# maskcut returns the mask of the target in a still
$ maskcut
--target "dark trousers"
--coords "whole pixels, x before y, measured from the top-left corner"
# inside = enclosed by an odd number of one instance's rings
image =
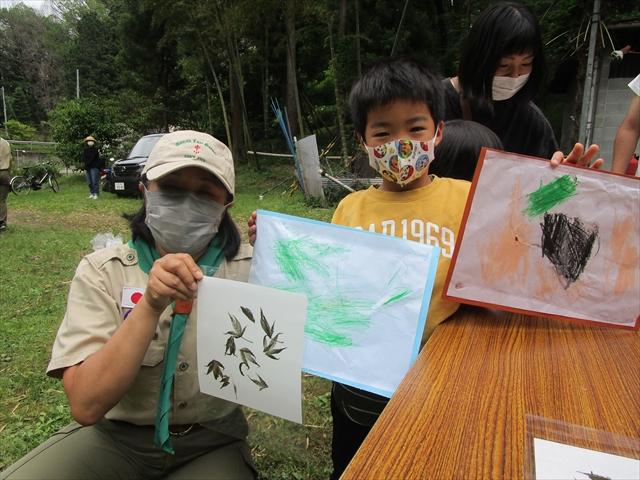
[[[0,170],[0,226],[6,225],[7,215],[6,200],[10,190],[10,175],[8,170]]]
[[[99,195],[99,186],[100,174],[98,168],[93,168],[85,170],[86,178],[87,182],[89,186],[90,192],[93,195]]]
[[[372,427],[361,425],[352,421],[341,412],[334,398],[332,392],[331,399],[331,411],[333,419],[332,460],[334,470],[330,478],[332,480],[338,480],[343,473],[370,431]]]
[[[0,478],[4,480],[15,480],[132,479],[193,480],[197,479],[218,480],[257,480],[257,474],[251,458],[251,448],[246,441],[202,427],[194,429],[184,436],[171,436],[171,442],[176,454],[172,455],[153,446],[155,426],[139,426],[123,422],[102,419],[98,424],[86,428],[75,423],[62,429],[41,445],[1,473]]]

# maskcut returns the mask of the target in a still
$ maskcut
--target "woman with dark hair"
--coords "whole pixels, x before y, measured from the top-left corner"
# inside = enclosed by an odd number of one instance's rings
[[[203,269],[219,278],[248,281],[252,247],[241,245],[239,233],[227,212],[234,200],[234,168],[230,150],[210,135],[189,130],[166,134],[153,149],[143,171],[145,204],[139,212],[128,217],[133,238],[128,244],[99,250],[83,258],[71,283],[66,312],[56,337],[47,374],[61,379],[75,423],[57,432],[54,436],[3,472],[2,479],[180,478],[257,479],[247,439],[248,425],[241,408],[236,404],[200,393],[197,370],[204,367],[196,357],[197,282],[203,278]]]
[[[496,134],[486,127],[476,122],[455,119],[445,122],[442,139],[434,151],[434,159],[429,167],[429,173],[437,176],[472,181],[479,156],[483,147],[499,150],[504,150],[502,143]]]
[[[458,77],[444,79],[446,103],[445,120],[459,119],[472,120],[486,126],[499,136],[506,151],[545,158],[550,158],[559,149],[552,129],[548,121],[532,101],[539,92],[545,79],[547,69],[543,51],[543,44],[537,19],[529,8],[519,3],[503,2],[492,5],[484,10],[474,23],[465,42],[458,70]]]

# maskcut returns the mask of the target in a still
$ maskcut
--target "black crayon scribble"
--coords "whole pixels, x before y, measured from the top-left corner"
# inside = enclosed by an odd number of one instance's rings
[[[544,222],[541,226],[542,230],[542,255],[547,257],[552,263],[557,274],[564,279],[563,285],[565,289],[578,279],[583,272],[591,256],[593,248],[598,238],[598,225],[588,229],[578,217],[572,219],[561,213],[555,214],[544,213]]]

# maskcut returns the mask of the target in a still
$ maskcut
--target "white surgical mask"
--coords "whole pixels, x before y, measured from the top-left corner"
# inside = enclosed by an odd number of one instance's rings
[[[94,142],[92,141],[88,141],[87,144],[90,148],[91,147],[94,145]]]
[[[530,74],[524,74],[515,78],[503,76],[494,76],[492,84],[492,95],[494,101],[499,101],[506,100],[514,96],[527,82]]]
[[[191,192],[168,192],[160,190],[149,191],[145,189],[147,215],[145,221],[157,243],[169,253],[186,253],[193,255],[203,250],[215,236],[218,230],[217,225],[227,206],[210,199],[204,198]]]
[[[433,139],[426,142],[400,139],[375,147],[369,147],[365,145],[367,150],[371,167],[378,171],[385,179],[403,186],[421,177],[424,173],[428,171],[428,165],[432,162],[435,157],[434,150],[435,139],[437,135],[437,129]]]

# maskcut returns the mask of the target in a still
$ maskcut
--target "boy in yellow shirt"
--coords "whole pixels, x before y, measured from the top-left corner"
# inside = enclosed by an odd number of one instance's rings
[[[443,136],[444,96],[442,84],[437,74],[419,63],[405,59],[390,59],[377,62],[353,84],[349,100],[355,130],[362,149],[368,153],[370,165],[380,173],[383,179],[379,188],[372,187],[350,194],[341,201],[332,217],[332,223],[403,238],[441,247],[437,273],[421,344],[426,343],[436,326],[453,314],[460,304],[441,299],[445,279],[450,263],[471,183],[427,174],[429,164],[434,158],[434,149]],[[332,387],[331,408],[333,419],[332,457],[334,468],[331,478],[338,480],[388,402],[388,398],[335,382]],[[565,162],[587,164],[599,149],[593,145],[582,157],[583,149],[578,143]],[[254,244],[257,232],[255,211],[248,221],[250,243]],[[563,160],[563,152],[556,152],[550,163],[555,166]],[[592,165],[598,169],[603,162],[600,158]]]

